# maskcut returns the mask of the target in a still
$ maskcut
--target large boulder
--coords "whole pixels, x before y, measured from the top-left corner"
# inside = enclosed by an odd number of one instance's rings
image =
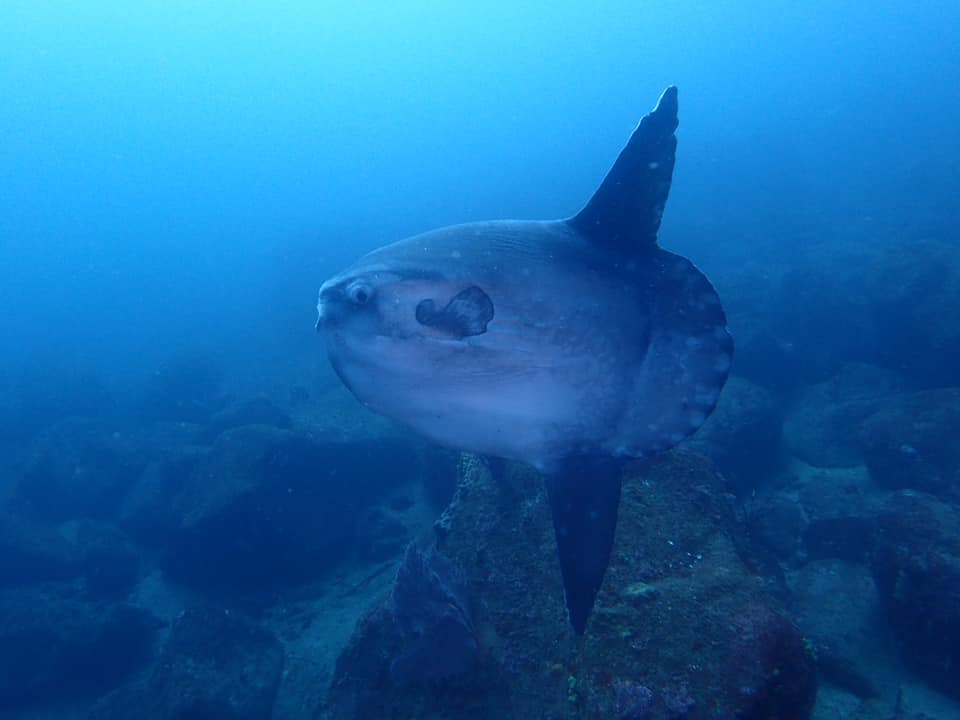
[[[180,522],[175,501],[207,454],[208,449],[189,445],[173,447],[164,455],[150,462],[126,494],[120,508],[118,521],[121,527],[138,542],[146,546],[160,548],[169,543]]]
[[[433,684],[469,672],[475,664],[479,652],[478,643],[466,594],[466,580],[461,570],[438,551],[431,548],[424,552],[411,543],[398,571],[392,593],[391,604],[403,649],[393,660],[390,668],[393,679],[400,684]]]
[[[778,287],[759,312],[751,308],[748,323],[740,323],[736,312],[730,313],[738,341],[737,373],[787,394],[806,384],[824,382],[850,362],[862,362],[889,368],[921,387],[960,386],[960,364],[953,360],[960,355],[960,248],[956,243],[913,239],[899,244],[837,242],[829,239],[809,247],[778,280]]]
[[[127,491],[141,472],[143,462],[136,437],[113,426],[99,421],[76,418],[62,421],[42,433],[25,452],[21,471],[12,499],[19,512],[46,520],[55,521],[87,517],[100,519],[112,517]]]
[[[856,246],[837,242],[820,244],[795,261],[779,280],[778,288],[767,304],[766,311],[738,352],[744,361],[738,367],[741,373],[755,366],[760,376],[773,374],[783,392],[789,392],[803,385],[825,381],[849,362],[868,362],[875,355],[877,343],[870,305],[864,286],[865,268],[875,262],[880,253],[866,245]]]
[[[157,421],[138,429],[139,451],[143,458],[144,464],[165,460],[176,453],[204,447],[208,444],[203,441],[203,425],[181,421]]]
[[[67,524],[64,528],[65,535],[73,540],[83,573],[83,588],[90,597],[101,599],[124,599],[140,580],[141,562],[139,551],[127,535],[113,525],[85,520]]]
[[[417,480],[421,461],[417,448],[399,437],[353,439],[330,433],[319,435],[253,424],[223,432],[170,498],[160,492],[148,493],[159,506],[153,514],[160,524],[174,517],[176,522],[163,546],[162,568],[174,579],[195,586],[240,590],[254,590],[313,579],[350,554],[356,544],[357,517],[390,489]]]
[[[3,399],[0,403],[0,446],[14,448],[21,446],[36,434],[66,418],[82,417],[97,418],[114,417],[117,412],[117,405],[108,388],[98,376],[86,370],[35,358],[14,378],[2,384]]]
[[[901,372],[927,387],[960,385],[960,364],[956,360],[960,355],[960,246],[955,242],[926,240],[909,242],[900,247],[891,248],[866,269],[863,285],[876,340],[877,362]]]
[[[791,609],[809,644],[813,647],[822,676],[831,683],[864,700],[883,696],[888,705],[895,700],[894,691],[897,685],[897,668],[895,648],[882,612],[881,601],[871,570],[863,565],[833,559],[812,561],[789,576],[792,593]]]
[[[341,665],[371,671],[364,679],[394,684],[400,687],[419,686],[434,687],[471,672],[479,660],[479,646],[466,593],[466,579],[460,569],[434,547],[423,549],[411,542],[397,572],[389,598],[374,614],[380,627],[376,632],[362,636],[363,642],[354,644],[341,661]],[[368,664],[363,659],[385,657],[389,662]],[[354,667],[351,658],[359,661]]]
[[[290,416],[268,399],[264,397],[257,397],[234,402],[212,415],[206,423],[202,435],[206,440],[213,441],[220,433],[230,429],[247,425],[265,425],[279,428],[288,429],[293,425]]]
[[[119,683],[146,663],[157,622],[148,612],[128,605],[107,606],[91,605],[71,597],[64,591],[19,589],[0,591],[0,709],[39,703],[51,703],[77,697],[94,696]]]
[[[499,471],[477,458],[465,457],[457,494],[437,525],[437,548],[464,572],[471,626],[483,650],[473,668],[425,687],[399,682],[389,673],[396,660],[412,650],[397,634],[387,598],[359,623],[351,643],[341,656],[324,717],[382,718],[453,717],[482,720],[539,717],[649,719],[726,717],[808,719],[816,691],[815,669],[798,632],[766,591],[764,580],[749,573],[739,552],[739,530],[723,481],[704,458],[676,451],[645,467],[632,467],[624,484],[615,549],[584,637],[576,638],[567,620],[550,512],[541,477],[527,468],[507,464]]]
[[[397,557],[403,552],[403,548],[409,539],[409,530],[404,521],[402,512],[390,507],[375,506],[360,514],[356,527],[356,552],[358,559],[371,562],[383,561]],[[407,502],[407,498],[398,498],[397,501],[404,510],[403,505]]]
[[[12,513],[1,513],[0,518],[0,587],[40,583],[52,581],[67,581],[79,577],[83,571],[80,556],[75,545],[54,529]]]
[[[809,559],[841,559],[853,563],[864,563],[873,545],[876,510],[887,494],[875,487],[864,467],[834,468],[813,467],[794,461],[774,486],[759,493],[745,504],[752,538],[783,561],[794,564]]]
[[[804,388],[799,394],[787,416],[784,427],[785,443],[790,452],[808,464],[819,467],[847,467],[863,464],[863,454],[857,430],[864,419],[884,406],[888,398],[902,386],[900,379],[889,370],[859,363],[848,364],[827,381]]]
[[[809,520],[801,503],[795,498],[780,492],[766,492],[759,495],[748,504],[745,514],[747,527],[751,541],[780,561],[788,561],[802,550],[804,534],[808,528]]]
[[[272,634],[241,615],[223,609],[198,608],[185,611],[173,625],[156,664],[145,679],[120,688],[103,698],[91,711],[90,720],[122,720],[135,717],[144,720],[180,720],[209,718],[219,720],[269,720],[273,703],[283,670],[284,658],[282,646]]]
[[[140,566],[139,553],[128,538],[119,530],[113,526],[86,520],[71,522],[57,528],[34,522],[14,514],[0,514],[0,587],[28,586],[57,581],[71,581],[82,580],[82,588],[90,597],[120,599],[130,591],[139,578]]]
[[[782,410],[771,392],[740,377],[731,377],[724,388],[717,407],[705,424],[686,445],[706,454],[726,477],[730,486],[739,494],[748,494],[768,480],[779,459],[782,424]]]
[[[170,358],[159,366],[146,380],[141,396],[137,403],[137,413],[145,422],[168,421],[183,421],[193,423],[203,423],[227,403],[223,393],[224,371],[222,365],[210,356],[199,353],[185,353]]]
[[[960,388],[948,388],[901,395],[890,400],[880,409],[862,423],[860,437],[866,463],[875,482],[882,487],[893,489],[909,488],[937,494],[950,499],[960,499],[960,445],[957,441],[957,433],[960,426]]]
[[[956,698],[960,698],[960,581],[960,510],[926,494],[903,491],[892,495],[879,513],[876,545],[872,554],[872,567],[889,622],[900,644],[903,659],[909,667],[935,687]]]

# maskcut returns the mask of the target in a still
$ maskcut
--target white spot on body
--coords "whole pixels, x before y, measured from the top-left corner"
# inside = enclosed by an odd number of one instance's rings
[[[912,458],[918,456],[919,454],[918,450],[914,446],[907,444],[902,444],[899,449],[900,453],[908,457]]]

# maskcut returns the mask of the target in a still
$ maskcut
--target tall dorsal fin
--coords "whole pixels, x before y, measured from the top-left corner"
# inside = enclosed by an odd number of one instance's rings
[[[670,187],[675,160],[676,138],[674,133],[678,125],[677,87],[670,86],[663,93],[655,109],[643,117],[605,179],[584,208],[567,222],[580,233],[598,242],[629,253],[656,245],[658,230]]]

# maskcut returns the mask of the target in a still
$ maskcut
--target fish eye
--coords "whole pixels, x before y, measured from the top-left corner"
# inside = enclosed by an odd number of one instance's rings
[[[372,288],[367,284],[361,281],[357,281],[348,286],[346,290],[346,294],[349,300],[354,304],[360,306],[364,305],[369,301],[372,296],[373,292]]]

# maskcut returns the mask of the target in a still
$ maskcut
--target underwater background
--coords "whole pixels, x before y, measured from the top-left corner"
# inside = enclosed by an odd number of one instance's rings
[[[954,2],[468,3],[438,2],[4,2],[0,11],[0,718],[325,718],[702,718],[907,720],[960,718],[960,182],[960,4]],[[326,278],[374,247],[441,225],[494,218],[556,218],[575,214],[597,186],[637,122],[669,84],[680,91],[677,165],[659,241],[704,269],[724,301],[738,353],[717,412],[696,436],[648,467],[628,468],[615,553],[586,637],[578,641],[564,623],[553,536],[542,484],[528,469],[440,449],[362,408],[338,382],[315,330],[317,290]]]

